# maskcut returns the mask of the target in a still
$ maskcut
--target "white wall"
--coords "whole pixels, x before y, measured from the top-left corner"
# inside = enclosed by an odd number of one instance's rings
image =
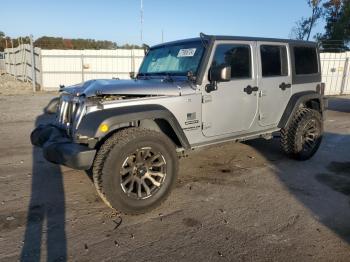
[[[121,49],[115,50],[41,50],[42,86],[44,90],[58,90],[59,85],[63,85],[68,86],[92,79],[98,79],[105,78],[109,79],[113,78],[128,79],[130,72],[137,72],[140,65],[143,59],[144,53],[144,49],[135,49],[131,50]]]
[[[326,85],[325,91],[326,95],[350,94],[350,52],[346,52],[342,53],[320,53],[321,60],[322,80]]]

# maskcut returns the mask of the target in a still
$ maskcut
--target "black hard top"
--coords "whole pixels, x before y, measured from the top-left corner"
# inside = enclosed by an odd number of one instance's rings
[[[169,42],[153,46],[152,48],[160,47],[166,45],[180,43],[198,41],[202,40],[213,41],[217,40],[219,41],[223,41],[227,40],[232,41],[251,41],[270,42],[275,42],[292,44],[297,45],[306,45],[310,46],[311,45],[316,46],[317,44],[316,42],[299,40],[287,39],[269,38],[257,37],[235,36],[212,35],[206,35],[201,33],[201,37],[193,38],[186,39]]]

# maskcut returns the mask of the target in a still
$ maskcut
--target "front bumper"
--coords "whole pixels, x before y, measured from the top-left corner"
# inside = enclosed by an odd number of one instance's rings
[[[56,126],[52,125],[38,126],[31,134],[31,143],[35,146],[42,147],[45,159],[53,163],[67,166],[74,169],[84,170],[88,170],[92,166],[96,151],[95,149],[91,149],[87,146],[75,143],[69,138],[67,136],[64,131]]]

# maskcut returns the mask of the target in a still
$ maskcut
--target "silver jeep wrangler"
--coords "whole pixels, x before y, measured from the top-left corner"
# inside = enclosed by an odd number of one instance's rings
[[[154,208],[166,199],[175,183],[178,171],[178,158],[186,151],[204,146],[230,141],[240,141],[262,137],[267,139],[279,131],[282,147],[287,154],[296,159],[305,160],[313,156],[321,143],[323,128],[323,120],[325,104],[323,96],[324,86],[321,82],[320,60],[317,45],[311,42],[246,37],[212,36],[201,34],[200,37],[157,45],[149,49],[136,77],[131,80],[94,80],[62,89],[56,122],[46,126],[39,126],[31,134],[32,144],[43,148],[43,154],[48,161],[77,169],[90,170],[98,193],[107,205],[121,212],[131,214],[139,214]]]

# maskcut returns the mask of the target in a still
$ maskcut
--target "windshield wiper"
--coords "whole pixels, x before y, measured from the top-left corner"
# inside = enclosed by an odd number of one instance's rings
[[[166,77],[162,79],[164,80],[162,81],[170,82],[174,82],[174,80],[170,74],[168,73],[162,73],[159,75],[163,75]]]
[[[136,79],[140,79],[142,76],[144,80],[149,80],[150,79],[149,75],[148,77],[146,73],[138,73],[136,77]]]

